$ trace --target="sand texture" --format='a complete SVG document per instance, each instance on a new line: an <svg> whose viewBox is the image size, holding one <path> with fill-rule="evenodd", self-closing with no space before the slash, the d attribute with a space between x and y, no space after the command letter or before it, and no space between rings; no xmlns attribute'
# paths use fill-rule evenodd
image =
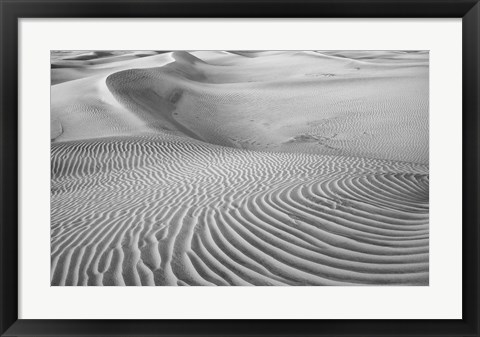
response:
<svg viewBox="0 0 480 337"><path fill-rule="evenodd" d="M167 52L139 51L69 51L52 53L51 120L51 284L56 286L177 285L227 286L278 285L429 285L429 181L428 52L398 51L181 51Z"/></svg>

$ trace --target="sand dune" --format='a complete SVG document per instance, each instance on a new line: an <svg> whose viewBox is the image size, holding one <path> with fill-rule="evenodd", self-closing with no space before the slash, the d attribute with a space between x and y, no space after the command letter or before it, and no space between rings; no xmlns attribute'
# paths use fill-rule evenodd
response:
<svg viewBox="0 0 480 337"><path fill-rule="evenodd" d="M51 140L56 141L62 141L100 137L126 135L152 130L151 126L142 121L133 113L124 108L111 94L106 85L106 78L113 73L134 67L138 69L143 67L162 66L173 61L169 54L164 54L134 59L127 62L123 61L108 63L106 67L99 65L92 66L84 65L81 70L83 75L78 79L51 86ZM62 68L61 70L68 72L72 68Z"/></svg>
<svg viewBox="0 0 480 337"><path fill-rule="evenodd" d="M379 64L365 65L353 60L336 59L311 53L292 53L291 58L276 54L253 58L242 57L234 63L230 58L227 65L210 64L184 52L175 52L172 56L176 61L162 67L149 69L131 69L114 73L107 78L107 85L117 100L151 125L176 131L187 136L219 145L255 150L265 150L355 156L428 163L428 64L395 66ZM299 65L287 66L293 60ZM301 112L296 112L301 105Z"/></svg>
<svg viewBox="0 0 480 337"><path fill-rule="evenodd" d="M58 53L52 58L57 76L66 80L52 86L51 133L51 285L428 285L429 276L428 54L418 52L261 52L253 51L183 52L166 53L104 53L92 52Z"/></svg>

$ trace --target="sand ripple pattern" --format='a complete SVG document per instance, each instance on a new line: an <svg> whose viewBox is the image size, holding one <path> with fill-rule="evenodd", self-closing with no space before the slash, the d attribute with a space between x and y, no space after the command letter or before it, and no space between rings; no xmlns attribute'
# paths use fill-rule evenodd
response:
<svg viewBox="0 0 480 337"><path fill-rule="evenodd" d="M121 137L52 143L51 160L51 285L130 285L370 285L428 285L429 186L428 165L370 159L311 154L250 151L213 145L170 135L146 134L136 137Z"/></svg>

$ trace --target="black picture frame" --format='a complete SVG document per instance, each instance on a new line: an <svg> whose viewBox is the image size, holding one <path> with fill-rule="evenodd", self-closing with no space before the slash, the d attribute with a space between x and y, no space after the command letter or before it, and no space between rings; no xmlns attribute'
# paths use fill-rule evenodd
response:
<svg viewBox="0 0 480 337"><path fill-rule="evenodd" d="M480 6L477 0L242 0L139 0L114 0L110 1L78 0L1 0L1 156L0 293L0 332L2 336L220 336L420 336L479 336L479 263L478 198L479 158L478 154L479 134L479 42ZM462 17L463 61L463 179L463 319L455 320L105 320L34 320L18 318L18 190L18 29L17 20L21 18L61 18L125 18L172 17L191 18L198 17L247 18L306 17L431 18Z"/></svg>

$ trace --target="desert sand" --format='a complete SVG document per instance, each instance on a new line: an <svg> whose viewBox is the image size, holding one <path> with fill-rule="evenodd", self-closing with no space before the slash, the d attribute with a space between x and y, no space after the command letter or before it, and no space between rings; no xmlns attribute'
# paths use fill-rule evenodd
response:
<svg viewBox="0 0 480 337"><path fill-rule="evenodd" d="M428 53L408 51L120 51L68 51L52 52L51 95L51 284L73 286L160 285L429 285Z"/></svg>

